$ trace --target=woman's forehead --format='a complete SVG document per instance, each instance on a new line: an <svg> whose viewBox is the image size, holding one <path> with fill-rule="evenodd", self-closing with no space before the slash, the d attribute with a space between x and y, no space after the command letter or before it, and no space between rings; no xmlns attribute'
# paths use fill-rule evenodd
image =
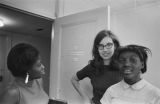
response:
<svg viewBox="0 0 160 104"><path fill-rule="evenodd" d="M139 57L139 56L136 52L132 51L124 51L120 53L119 56L120 57L129 57L130 56L135 57Z"/></svg>
<svg viewBox="0 0 160 104"><path fill-rule="evenodd" d="M108 37L104 37L100 42L100 44L113 43L113 42L112 38L107 36Z"/></svg>

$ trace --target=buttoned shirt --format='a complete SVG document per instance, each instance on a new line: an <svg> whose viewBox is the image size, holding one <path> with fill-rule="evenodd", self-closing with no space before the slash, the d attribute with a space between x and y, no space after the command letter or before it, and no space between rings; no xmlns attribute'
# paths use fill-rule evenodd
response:
<svg viewBox="0 0 160 104"><path fill-rule="evenodd" d="M160 89L159 89L148 82L145 80L143 79L141 80L136 83L132 85L127 84L124 80L123 80L116 84L108 88L107 90L100 101L101 101L102 104L160 104Z"/></svg>

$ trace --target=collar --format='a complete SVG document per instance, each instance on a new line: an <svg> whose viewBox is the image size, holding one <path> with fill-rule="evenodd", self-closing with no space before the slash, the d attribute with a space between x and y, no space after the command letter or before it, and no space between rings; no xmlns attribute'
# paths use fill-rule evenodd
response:
<svg viewBox="0 0 160 104"><path fill-rule="evenodd" d="M147 82L143 79L142 79L136 83L132 85L127 84L123 79L121 82L121 84L125 90L126 89L131 88L135 90L139 90L146 86Z"/></svg>

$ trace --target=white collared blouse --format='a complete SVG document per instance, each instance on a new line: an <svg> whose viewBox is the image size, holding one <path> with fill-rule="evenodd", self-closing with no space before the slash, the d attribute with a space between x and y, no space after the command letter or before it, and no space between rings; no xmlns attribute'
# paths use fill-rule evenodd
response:
<svg viewBox="0 0 160 104"><path fill-rule="evenodd" d="M136 83L132 85L128 85L128 84L123 81L125 80L123 80L116 84L108 88L107 90L100 101L101 101L102 104L160 104L160 89L159 89L148 82L145 80L143 79L141 80Z"/></svg>

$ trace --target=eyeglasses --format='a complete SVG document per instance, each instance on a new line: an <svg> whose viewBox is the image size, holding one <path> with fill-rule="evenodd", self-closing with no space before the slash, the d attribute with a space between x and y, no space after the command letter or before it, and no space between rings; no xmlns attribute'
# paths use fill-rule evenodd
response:
<svg viewBox="0 0 160 104"><path fill-rule="evenodd" d="M99 50L104 50L104 47L108 49L112 48L114 44L115 43L107 43L106 45L100 44L97 46Z"/></svg>

